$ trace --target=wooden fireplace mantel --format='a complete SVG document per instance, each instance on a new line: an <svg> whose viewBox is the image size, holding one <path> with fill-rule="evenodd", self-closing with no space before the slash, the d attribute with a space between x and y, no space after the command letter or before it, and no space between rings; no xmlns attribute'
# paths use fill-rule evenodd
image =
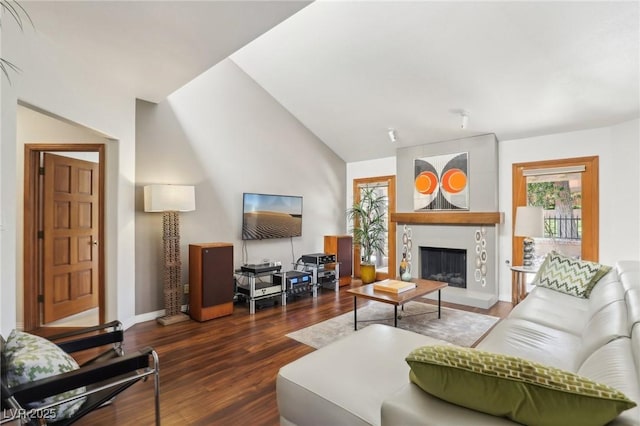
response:
<svg viewBox="0 0 640 426"><path fill-rule="evenodd" d="M504 212L478 212L456 211L439 211L437 212L408 212L404 213L400 212L395 213L391 213L391 222L402 224L423 224L446 225L452 224L455 225L479 225L500 224L504 222Z"/></svg>

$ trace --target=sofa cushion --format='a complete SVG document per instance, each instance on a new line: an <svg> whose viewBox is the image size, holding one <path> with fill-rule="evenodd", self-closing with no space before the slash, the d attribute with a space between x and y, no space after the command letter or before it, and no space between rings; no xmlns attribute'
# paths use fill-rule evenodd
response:
<svg viewBox="0 0 640 426"><path fill-rule="evenodd" d="M625 285L626 289L632 286L640 287L640 262L637 260L622 260L616 262L616 268L617 273L621 280Z"/></svg>
<svg viewBox="0 0 640 426"><path fill-rule="evenodd" d="M615 271L615 270L599 281L597 285L591 291L588 301L588 317L590 318L608 305L617 301L623 301L625 297L625 291Z"/></svg>
<svg viewBox="0 0 640 426"><path fill-rule="evenodd" d="M636 363L640 358L633 353L633 341L629 338L620 338L610 342L594 351L581 365L576 373L594 381L608 385L622 392L631 400L640 403L640 372ZM614 424L640 425L640 407L636 407L620 414Z"/></svg>
<svg viewBox="0 0 640 426"><path fill-rule="evenodd" d="M534 287L525 300L527 302L517 304L509 314L509 318L518 318L536 323L572 334L581 337L584 325L588 318L588 312L591 299L583 299L571 295L565 294L543 287Z"/></svg>
<svg viewBox="0 0 640 426"><path fill-rule="evenodd" d="M31 382L70 371L77 370L79 367L76 361L59 347L46 339L24 332L13 330L8 338L4 348L7 365L6 377L8 387ZM60 420L73 416L84 402L85 398L83 397L76 400L62 404L54 408L56 415L51 419ZM79 388L44 399L28 408L37 408L43 405L69 398L84 392L86 388Z"/></svg>
<svg viewBox="0 0 640 426"><path fill-rule="evenodd" d="M630 330L628 324L628 317L627 306L624 300L620 300L611 303L600 310L596 313L585 323L582 335L581 347L576 356L577 363L580 364L591 354L597 349L616 339L623 337L630 337Z"/></svg>
<svg viewBox="0 0 640 426"><path fill-rule="evenodd" d="M570 258L554 251L546 255L546 257L535 277L532 284L552 289L564 293L583 298L588 298L591 291L599 279L605 276L611 267L592 262L575 259Z"/></svg>
<svg viewBox="0 0 640 426"><path fill-rule="evenodd" d="M602 425L612 420L625 410L635 407L636 403L627 398L624 394L606 385L597 383L572 373L514 357L471 349L451 346L427 346L414 349L406 359L411 368L410 380L427 392L452 403L497 416L507 417L522 424L551 425L565 424Z"/></svg>
<svg viewBox="0 0 640 426"><path fill-rule="evenodd" d="M491 331L476 347L477 349L519 357L535 362L573 372L577 371L580 364L576 355L582 347L582 335L575 335L552 327L518 318L506 318L498 323ZM530 297L526 297L525 302L529 301Z"/></svg>

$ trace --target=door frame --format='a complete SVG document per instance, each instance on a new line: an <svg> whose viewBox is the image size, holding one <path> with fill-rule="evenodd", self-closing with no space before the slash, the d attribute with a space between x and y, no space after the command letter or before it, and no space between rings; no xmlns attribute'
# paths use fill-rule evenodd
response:
<svg viewBox="0 0 640 426"><path fill-rule="evenodd" d="M388 251L388 278L396 278L396 223L391 221L392 214L396 212L396 175L386 175L373 177L353 179L353 200L355 204L359 199L359 186L362 185L386 182L388 190L388 210L387 215ZM353 250L354 258L353 272L355 277L360 277L360 247L354 246ZM384 274L376 272L376 280L385 279Z"/></svg>
<svg viewBox="0 0 640 426"><path fill-rule="evenodd" d="M24 220L23 245L23 275L24 279L23 288L24 331L32 331L38 329L41 323L40 306L38 301L39 289L38 283L41 277L41 264L38 260L40 256L38 234L39 226L38 202L42 194L36 194L41 190L39 180L40 156L41 152L98 152L99 158L98 200L99 198L98 229L101 241L98 247L98 282L99 324L105 323L105 239L105 173L106 167L105 144L25 144L24 159L24 190L23 194L24 204L23 216Z"/></svg>
<svg viewBox="0 0 640 426"><path fill-rule="evenodd" d="M585 170L582 174L581 184L582 188L582 211L583 229L581 249L581 259L598 262L599 256L599 156L594 156L551 160L522 163L516 163L512 165L512 219L512 261L514 265L521 265L523 260L523 253L522 248L524 237L513 237L513 232L515 228L515 218L517 206L527 206L527 196L526 179L523 175L524 169L539 169L561 167L584 166Z"/></svg>

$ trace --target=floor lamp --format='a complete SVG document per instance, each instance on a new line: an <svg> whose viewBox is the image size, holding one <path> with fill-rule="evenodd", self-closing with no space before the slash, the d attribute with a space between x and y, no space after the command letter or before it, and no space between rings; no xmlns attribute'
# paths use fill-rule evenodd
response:
<svg viewBox="0 0 640 426"><path fill-rule="evenodd" d="M519 237L524 237L523 244L523 266L529 268L533 266L533 260L535 247L533 238L543 237L543 211L542 207L528 206L517 206L514 231L514 236Z"/></svg>
<svg viewBox="0 0 640 426"><path fill-rule="evenodd" d="M156 320L163 325L168 325L189 320L189 316L181 312L183 293L181 282L181 265L179 219L179 212L195 211L195 195L194 186L172 185L149 185L144 187L144 198L145 212L163 212L164 281L164 295L165 315Z"/></svg>

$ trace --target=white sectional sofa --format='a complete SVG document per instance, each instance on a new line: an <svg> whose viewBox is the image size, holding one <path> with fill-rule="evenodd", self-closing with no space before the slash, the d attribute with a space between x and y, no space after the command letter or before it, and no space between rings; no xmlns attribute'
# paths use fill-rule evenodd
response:
<svg viewBox="0 0 640 426"><path fill-rule="evenodd" d="M409 367L404 358L416 347L445 343L412 332L381 325L371 325L357 333L326 346L281 368L277 378L277 398L282 425L447 425L454 424L490 425L515 424L511 420L486 414L444 401L427 393L409 380ZM640 261L621 261L596 285L588 298L580 298L538 286L476 346L480 350L514 356L571 372L610 386L622 392L631 400L640 404ZM640 408L636 407L622 412L610 425L640 425Z"/></svg>

